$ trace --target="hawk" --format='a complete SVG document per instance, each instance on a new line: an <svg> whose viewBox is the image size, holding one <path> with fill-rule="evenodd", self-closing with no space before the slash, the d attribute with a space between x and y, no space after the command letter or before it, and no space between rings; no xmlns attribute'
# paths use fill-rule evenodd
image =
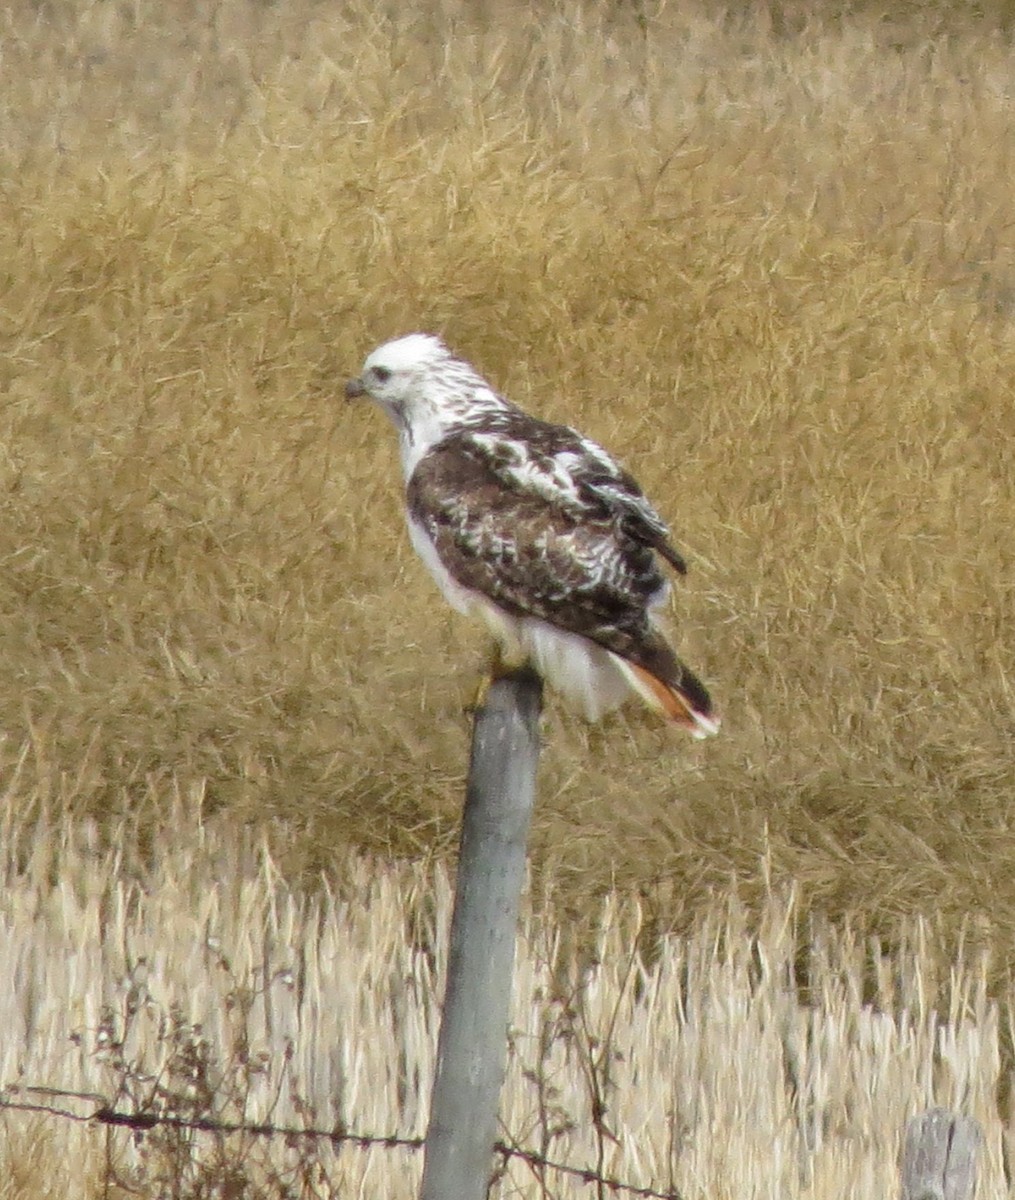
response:
<svg viewBox="0 0 1015 1200"><path fill-rule="evenodd" d="M439 338L417 332L383 344L367 357L360 376L347 382L346 398L368 396L385 410L398 430L406 488L407 522L412 543L450 604L460 612L478 614L493 633L503 667L530 663L546 681L595 719L634 693L698 739L717 732L719 723L707 691L695 674L676 657L656 620L669 591L660 560L682 575L687 565L669 541L668 529L633 478L601 446L568 427L534 418L497 393L470 364L455 356Z"/></svg>

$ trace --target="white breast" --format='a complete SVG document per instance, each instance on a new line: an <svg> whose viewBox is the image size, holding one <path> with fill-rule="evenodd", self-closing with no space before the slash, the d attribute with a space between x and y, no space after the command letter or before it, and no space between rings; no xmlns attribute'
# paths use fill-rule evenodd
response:
<svg viewBox="0 0 1015 1200"><path fill-rule="evenodd" d="M448 433L448 423L433 413L416 414L411 425L401 427L400 432L400 452L404 478L407 483L416 467L425 454Z"/></svg>
<svg viewBox="0 0 1015 1200"><path fill-rule="evenodd" d="M419 556L436 581L442 593L450 604L460 613L469 613L475 601L475 595L455 581L442 562L432 541L421 524L407 512L407 523L411 541Z"/></svg>

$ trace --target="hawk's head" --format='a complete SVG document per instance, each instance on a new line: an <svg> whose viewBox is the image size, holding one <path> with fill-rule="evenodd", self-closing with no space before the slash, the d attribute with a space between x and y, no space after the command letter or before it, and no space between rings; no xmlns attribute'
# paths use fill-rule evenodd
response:
<svg viewBox="0 0 1015 1200"><path fill-rule="evenodd" d="M385 343L370 353L359 376L347 382L345 393L348 400L367 395L383 407L401 431L413 441L431 442L455 423L479 411L499 407L505 404L469 364L453 355L441 339L429 334L413 333Z"/></svg>
<svg viewBox="0 0 1015 1200"><path fill-rule="evenodd" d="M427 334L415 333L387 342L370 353L365 362L360 376L349 381L345 388L347 399L367 395L388 409L404 410L414 404L433 378L439 375L442 366L452 361L451 353L439 338Z"/></svg>

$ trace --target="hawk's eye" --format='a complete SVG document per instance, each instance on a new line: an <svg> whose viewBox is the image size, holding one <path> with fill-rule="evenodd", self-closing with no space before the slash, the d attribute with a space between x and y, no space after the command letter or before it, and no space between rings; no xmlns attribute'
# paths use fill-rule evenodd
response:
<svg viewBox="0 0 1015 1200"><path fill-rule="evenodd" d="M390 380L392 373L390 369L382 366L377 366L373 369L373 373L376 379L379 383L385 383Z"/></svg>

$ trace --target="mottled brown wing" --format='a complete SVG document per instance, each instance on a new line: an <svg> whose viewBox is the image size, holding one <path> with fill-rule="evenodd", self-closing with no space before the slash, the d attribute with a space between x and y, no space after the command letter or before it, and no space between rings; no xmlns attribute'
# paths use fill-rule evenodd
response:
<svg viewBox="0 0 1015 1200"><path fill-rule="evenodd" d="M649 609L666 585L654 552L658 551L680 570L684 564L666 540L665 527L635 484L600 448L567 429L520 417L525 426L502 428L466 429L448 436L423 457L409 481L407 496L411 519L422 528L450 576L465 588L485 595L510 615L538 617L554 627L585 638L613 652L664 686L651 688L662 696L661 707L681 723L702 727L695 714L708 720L713 710L707 690L649 621Z"/></svg>
<svg viewBox="0 0 1015 1200"><path fill-rule="evenodd" d="M460 585L485 595L513 616L536 616L561 629L583 636L640 664L641 650L661 640L654 636L648 621L648 604L666 586L651 544L631 536L607 506L600 512L575 507L572 495L562 493L557 503L549 489L526 486L532 479L514 465L499 468L488 435L478 442L469 431L447 437L422 459L409 482L407 496L411 516L426 531L446 569Z"/></svg>
<svg viewBox="0 0 1015 1200"><path fill-rule="evenodd" d="M583 496L601 498L619 517L627 535L656 551L681 575L688 573L686 561L670 542L666 527L645 498L638 484L628 472L619 469L616 479L598 480L594 478L581 481Z"/></svg>
<svg viewBox="0 0 1015 1200"><path fill-rule="evenodd" d="M586 518L600 517L619 530L629 541L643 544L658 552L677 572L686 573L686 563L669 540L668 529L633 477L602 447L571 428L535 419L512 405L495 413L487 414L483 427L462 431L463 440L486 461L499 480L504 484L521 483L546 495L566 512L579 513Z"/></svg>

